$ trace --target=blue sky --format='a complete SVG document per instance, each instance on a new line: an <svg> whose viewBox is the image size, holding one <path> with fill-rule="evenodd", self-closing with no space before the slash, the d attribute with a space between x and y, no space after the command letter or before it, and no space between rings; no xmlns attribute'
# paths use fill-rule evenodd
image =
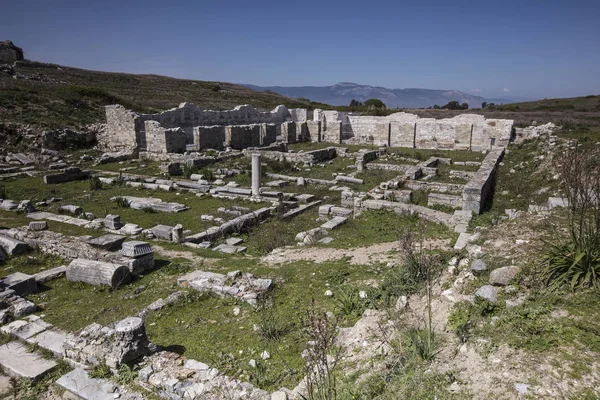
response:
<svg viewBox="0 0 600 400"><path fill-rule="evenodd" d="M540 98L600 94L600 0L440 1L289 1L145 1L1 0L0 40L10 39L24 49L27 59L97 70L158 74L185 78L283 86L328 85L343 81L396 88L456 89L489 98L502 96Z"/></svg>

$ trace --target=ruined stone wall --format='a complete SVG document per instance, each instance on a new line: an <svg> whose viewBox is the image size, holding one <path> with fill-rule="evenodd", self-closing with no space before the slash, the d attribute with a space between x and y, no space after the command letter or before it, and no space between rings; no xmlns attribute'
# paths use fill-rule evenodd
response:
<svg viewBox="0 0 600 400"><path fill-rule="evenodd" d="M349 138L353 138L357 143L364 144L369 144L379 146L390 146L390 122L386 117L368 116L370 117L356 116L348 116L348 123L342 124L343 130L342 136L344 139Z"/></svg>
<svg viewBox="0 0 600 400"><path fill-rule="evenodd" d="M416 123L391 121L390 126L390 147L405 147L414 148L415 146Z"/></svg>
<svg viewBox="0 0 600 400"><path fill-rule="evenodd" d="M502 159L504 154L504 148L499 148L490 152L483 161L481 166L474 176L464 187L462 194L462 209L472 211L478 214L482 212L486 201L493 189L495 182L498 165Z"/></svg>
<svg viewBox="0 0 600 400"><path fill-rule="evenodd" d="M23 51L21 48L15 46L11 41L7 40L7 41L0 42L0 64L12 64L16 61L23 60L24 56Z"/></svg>
<svg viewBox="0 0 600 400"><path fill-rule="evenodd" d="M250 125L233 125L225 127L225 146L240 150L250 147L255 147L260 145L261 125L259 124L254 124Z"/></svg>
<svg viewBox="0 0 600 400"><path fill-rule="evenodd" d="M420 118L414 114L402 113L397 113L384 117L347 115L341 112L332 111L314 110L314 121L320 121L322 130L321 141L338 143L342 140L355 144L362 144L399 147L409 147L429 149L472 150L477 151L490 150L496 146L505 147L512 138L513 120L490 119L486 120L484 116L472 114L464 114L446 119ZM341 123L342 131L338 133L338 123Z"/></svg>
<svg viewBox="0 0 600 400"><path fill-rule="evenodd" d="M225 126L212 125L214 126L201 126L193 128L194 133L194 137L193 142L196 150L202 150L209 149L222 150L224 149L225 135Z"/></svg>
<svg viewBox="0 0 600 400"><path fill-rule="evenodd" d="M297 127L296 123L292 122L284 122L281 126L281 140L283 143L292 144L297 142Z"/></svg>
<svg viewBox="0 0 600 400"><path fill-rule="evenodd" d="M292 121L301 123L307 121L307 109L295 108L297 109L289 109L290 116Z"/></svg>
<svg viewBox="0 0 600 400"><path fill-rule="evenodd" d="M137 113L131 111L120 105L110 105L105 107L106 121L106 129L97 136L98 146L102 149L110 151L131 151L137 149L138 143L139 131L143 130L143 122L140 123L139 116Z"/></svg>
<svg viewBox="0 0 600 400"><path fill-rule="evenodd" d="M280 125L273 124L269 124L263 123L265 124L261 124L259 141L260 146L267 146L272 144L277 141L278 131L280 131Z"/></svg>
<svg viewBox="0 0 600 400"><path fill-rule="evenodd" d="M319 121L307 121L306 126L306 141L315 142L321 142L321 122Z"/></svg>
<svg viewBox="0 0 600 400"><path fill-rule="evenodd" d="M157 122L155 121L145 121L145 134L147 151L155 153L180 153L185 152L187 140L187 133L180 128L166 129Z"/></svg>
<svg viewBox="0 0 600 400"><path fill-rule="evenodd" d="M139 117L144 120L154 120L160 122L164 127L169 128L192 126L233 125L246 125L262 123L281 123L292 118L288 110L285 106L281 105L269 112L261 112L249 105L244 105L238 106L231 110L218 111L210 110L203 110L197 105L190 103L182 103L178 107L156 114L144 114Z"/></svg>

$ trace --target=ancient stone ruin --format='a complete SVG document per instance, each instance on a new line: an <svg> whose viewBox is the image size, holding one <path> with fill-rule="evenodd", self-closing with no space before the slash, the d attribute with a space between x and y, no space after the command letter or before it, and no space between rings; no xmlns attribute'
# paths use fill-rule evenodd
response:
<svg viewBox="0 0 600 400"><path fill-rule="evenodd" d="M401 112L385 117L361 116L336 111L314 110L312 119L308 119L309 113L306 109L288 109L282 104L270 112L262 112L248 105L239 106L232 110L222 111L203 110L191 103L181 103L179 107L156 114L138 114L119 105L106 106L107 127L103 136L98 138L99 143L108 151L144 152L157 154L180 153L210 149L222 150L228 148L241 150L250 147L264 147L279 141L290 144L300 142L320 142L364 144L380 146L421 148L426 149L489 150L496 146L506 146L514 136L512 120L490 119L474 114L465 114L447 119L420 118L415 115Z"/></svg>

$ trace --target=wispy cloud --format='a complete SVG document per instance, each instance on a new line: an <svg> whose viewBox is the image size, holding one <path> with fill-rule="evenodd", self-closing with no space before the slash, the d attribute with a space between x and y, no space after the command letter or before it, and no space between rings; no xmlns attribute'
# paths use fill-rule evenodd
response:
<svg viewBox="0 0 600 400"><path fill-rule="evenodd" d="M505 92L505 93L510 91L511 90L507 88L503 88L503 92Z"/></svg>
<svg viewBox="0 0 600 400"><path fill-rule="evenodd" d="M476 88L475 89L471 89L471 92L478 93L479 93L483 90Z"/></svg>

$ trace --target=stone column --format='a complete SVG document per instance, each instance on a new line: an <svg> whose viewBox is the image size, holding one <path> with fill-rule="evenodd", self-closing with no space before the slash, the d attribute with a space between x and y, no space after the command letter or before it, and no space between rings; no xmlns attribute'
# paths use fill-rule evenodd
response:
<svg viewBox="0 0 600 400"><path fill-rule="evenodd" d="M252 197L260 197L261 175L261 154L257 153L252 154L252 192L251 190Z"/></svg>

